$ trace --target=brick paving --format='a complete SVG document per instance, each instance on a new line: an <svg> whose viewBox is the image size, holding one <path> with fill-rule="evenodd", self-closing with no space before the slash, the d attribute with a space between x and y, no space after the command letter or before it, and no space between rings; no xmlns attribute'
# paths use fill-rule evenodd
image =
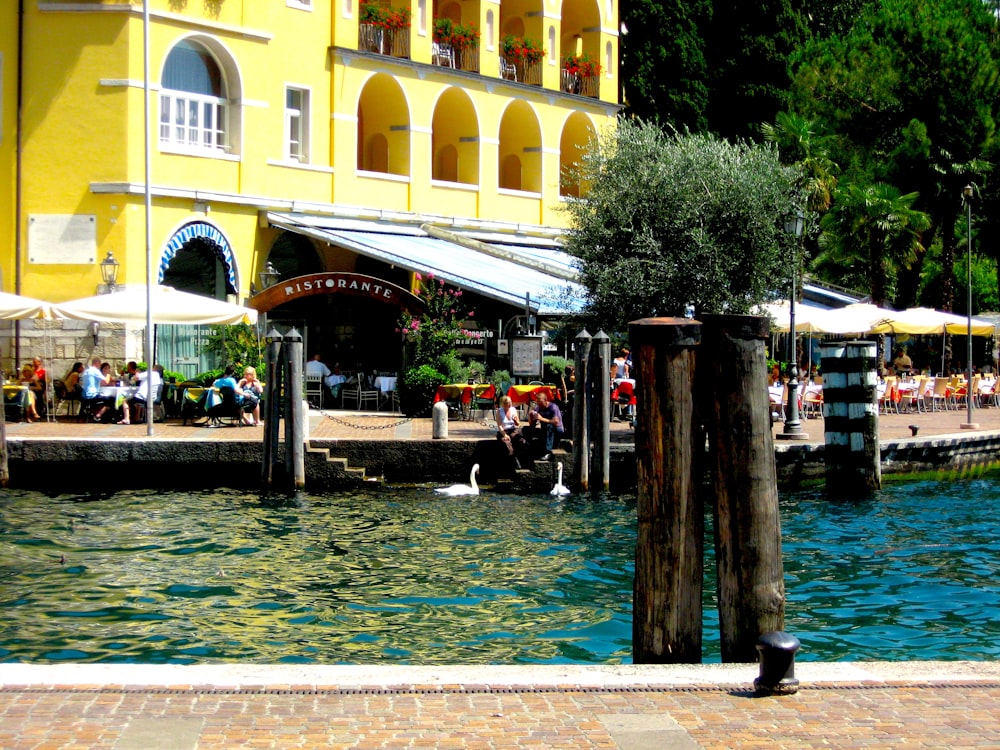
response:
<svg viewBox="0 0 1000 750"><path fill-rule="evenodd" d="M716 682L696 667L685 668L692 677L680 684L620 680L614 673L598 672L585 682L530 684L540 668L523 667L525 681L508 684L419 684L381 685L295 683L294 667L288 670L292 682L234 686L178 684L62 684L42 681L19 685L6 681L0 664L0 747L16 750L41 749L187 750L216 748L450 748L472 750L502 748L605 748L623 750L706 748L716 750L735 748L1000 748L1000 681L970 671L960 679L906 679L904 668L896 680L885 678L804 682L798 694L778 697L757 697L752 691L753 664L730 668L726 678L742 668L747 682ZM157 668L127 667L130 680L136 671ZM274 666L272 676L280 678L282 668ZM518 669L505 667L508 676Z"/></svg>

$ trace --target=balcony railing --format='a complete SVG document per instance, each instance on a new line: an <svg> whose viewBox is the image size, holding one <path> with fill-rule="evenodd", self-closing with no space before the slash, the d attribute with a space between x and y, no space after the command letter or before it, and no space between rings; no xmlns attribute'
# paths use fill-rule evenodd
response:
<svg viewBox="0 0 1000 750"><path fill-rule="evenodd" d="M541 60L531 62L527 62L519 58L506 58L507 66L513 66L515 76L513 80L524 83L541 86L542 84L542 67ZM508 76L502 74L503 78Z"/></svg>
<svg viewBox="0 0 1000 750"><path fill-rule="evenodd" d="M410 58L410 34L408 28L400 29L388 29L375 24L359 24L359 41L358 46L359 50L403 58Z"/></svg>
<svg viewBox="0 0 1000 750"><path fill-rule="evenodd" d="M479 48L468 47L457 51L456 64L458 69L465 71L478 73L480 69Z"/></svg>
<svg viewBox="0 0 1000 750"><path fill-rule="evenodd" d="M571 93L593 98L599 98L599 78L596 76L582 76L577 73L572 73L564 69L561 72L561 90L567 93Z"/></svg>

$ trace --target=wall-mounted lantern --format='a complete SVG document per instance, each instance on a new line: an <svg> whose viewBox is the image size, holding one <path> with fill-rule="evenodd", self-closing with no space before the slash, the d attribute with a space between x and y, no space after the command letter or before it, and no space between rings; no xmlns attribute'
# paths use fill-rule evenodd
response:
<svg viewBox="0 0 1000 750"><path fill-rule="evenodd" d="M114 257L112 251L109 250L105 259L100 264L102 279L108 291L114 291L116 288L120 263Z"/></svg>

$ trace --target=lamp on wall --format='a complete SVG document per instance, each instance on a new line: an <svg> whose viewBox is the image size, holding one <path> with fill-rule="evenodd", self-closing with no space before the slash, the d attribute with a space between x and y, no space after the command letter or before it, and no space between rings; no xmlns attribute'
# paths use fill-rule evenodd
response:
<svg viewBox="0 0 1000 750"><path fill-rule="evenodd" d="M96 321L92 321L89 326L89 331L92 336L95 347L98 345L99 341L100 326L100 322Z"/></svg>
<svg viewBox="0 0 1000 750"><path fill-rule="evenodd" d="M114 291L116 288L118 273L120 264L114 257L112 251L109 250L105 259L100 264L102 279L109 291Z"/></svg>
<svg viewBox="0 0 1000 750"><path fill-rule="evenodd" d="M274 267L271 262L268 262L264 270L260 271L259 274L262 290L269 288L279 281L280 275L278 271Z"/></svg>

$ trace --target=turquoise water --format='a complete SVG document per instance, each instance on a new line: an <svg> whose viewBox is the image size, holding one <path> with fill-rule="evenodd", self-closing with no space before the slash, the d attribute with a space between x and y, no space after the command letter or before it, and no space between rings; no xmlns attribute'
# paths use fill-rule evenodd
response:
<svg viewBox="0 0 1000 750"><path fill-rule="evenodd" d="M195 493L132 492L99 497L7 492L0 503L0 661L343 663L628 663L631 651L631 598L635 536L634 497L565 498L483 495L477 498L446 498L425 489L374 489L370 492L271 498L230 491ZM786 630L801 638L803 660L995 659L1000 651L996 481L897 484L865 503L829 503L820 493L798 493L781 499L787 596ZM705 593L705 661L719 661L713 573L710 560Z"/></svg>

